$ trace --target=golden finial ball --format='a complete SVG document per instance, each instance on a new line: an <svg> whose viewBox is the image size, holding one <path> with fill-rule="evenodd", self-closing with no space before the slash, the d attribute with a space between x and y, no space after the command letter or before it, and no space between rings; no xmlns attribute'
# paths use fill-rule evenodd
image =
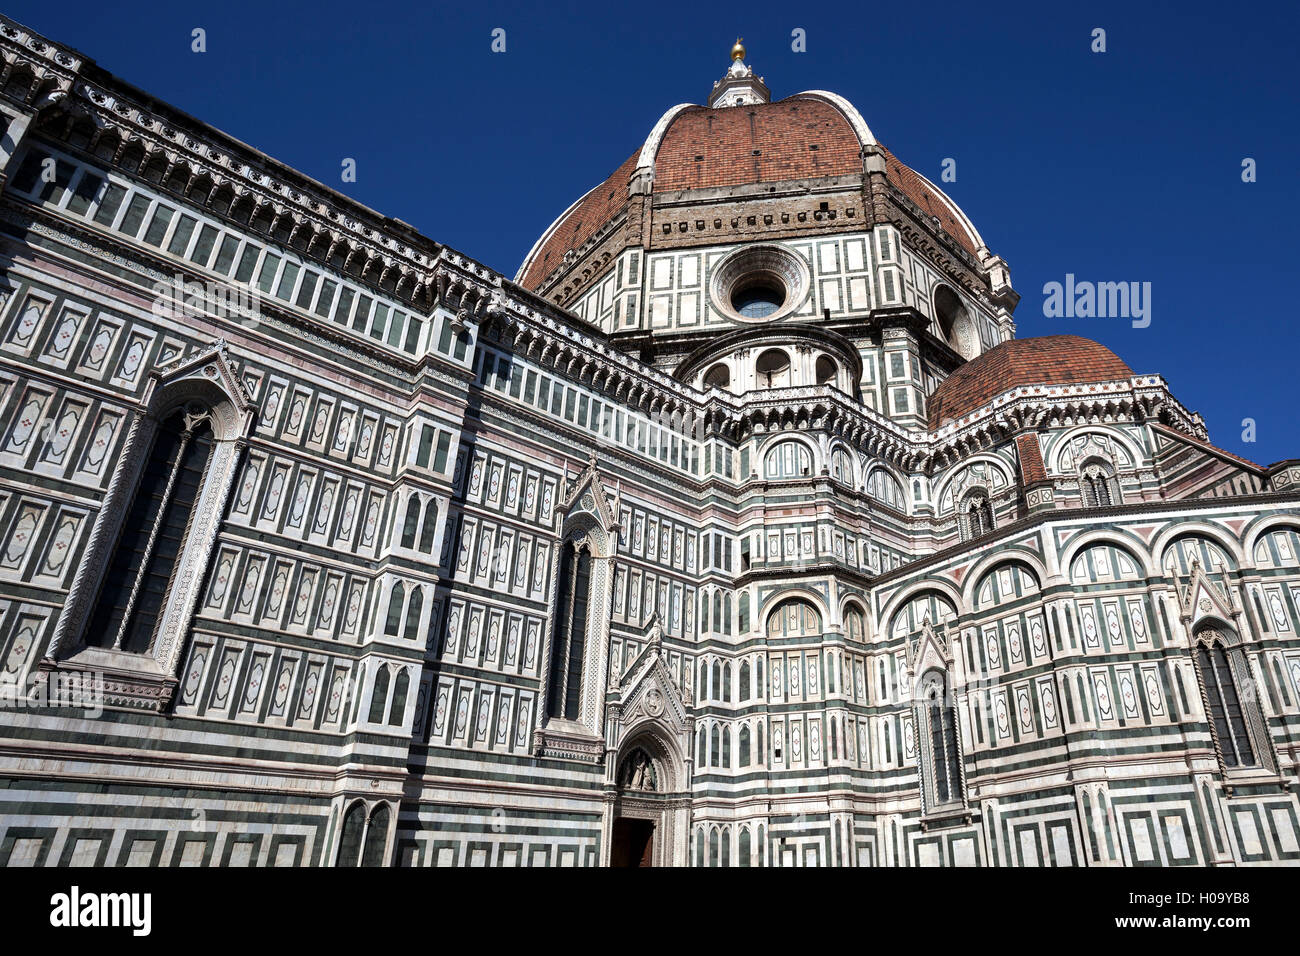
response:
<svg viewBox="0 0 1300 956"><path fill-rule="evenodd" d="M744 59L746 52L742 42L744 38L738 37L731 51L731 59L734 61L740 61Z"/></svg>

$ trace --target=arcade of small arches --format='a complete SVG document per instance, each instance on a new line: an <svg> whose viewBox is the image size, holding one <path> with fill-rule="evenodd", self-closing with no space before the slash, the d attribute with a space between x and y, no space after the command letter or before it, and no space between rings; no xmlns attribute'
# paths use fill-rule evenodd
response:
<svg viewBox="0 0 1300 956"><path fill-rule="evenodd" d="M737 394L759 389L812 386L832 387L848 393L853 392L854 384L839 358L823 352L783 346L771 346L759 349L742 349L727 357L714 360L699 373L698 386L704 390L715 388Z"/></svg>

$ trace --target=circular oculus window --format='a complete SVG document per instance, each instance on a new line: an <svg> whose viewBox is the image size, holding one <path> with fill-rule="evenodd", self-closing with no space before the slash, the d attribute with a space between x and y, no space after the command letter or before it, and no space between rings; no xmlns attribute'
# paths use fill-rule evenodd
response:
<svg viewBox="0 0 1300 956"><path fill-rule="evenodd" d="M802 301L808 285L808 269L802 259L782 247L767 245L740 249L724 260L713 272L711 283L711 298L716 309L731 318L742 321L759 321L776 319L790 313Z"/></svg>

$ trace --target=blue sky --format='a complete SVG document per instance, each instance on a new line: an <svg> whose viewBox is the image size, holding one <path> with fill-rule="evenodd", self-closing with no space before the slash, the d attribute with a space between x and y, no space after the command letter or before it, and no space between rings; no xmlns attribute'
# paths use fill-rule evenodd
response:
<svg viewBox="0 0 1300 956"><path fill-rule="evenodd" d="M402 4L340 1L119 4L8 0L5 13L158 97L508 275L555 216L637 149L661 112L679 102L701 102L728 64L728 49L739 32L776 99L811 87L838 91L857 106L880 141L937 183L945 157L956 160L957 182L943 184L1009 266L1022 301L1015 315L1020 336L1070 332L1110 345L1137 372L1161 372L1184 405L1205 415L1215 444L1261 463L1300 456L1296 368L1300 137L1300 71L1294 46L1300 7L1293 3L892 4L690 3ZM1045 318L1043 286L1069 273L1081 280L1151 282L1151 324L1139 329L1123 318ZM339 181L344 157L357 159L357 182ZM193 28L207 30L207 53L190 52ZM491 52L491 31L506 30L506 53ZM1241 182L1245 157L1257 161L1257 182ZM1091 52L1091 33L1105 28L1107 52ZM792 52L791 33L806 30L807 52ZM1256 422L1256 442L1244 442L1242 420Z"/></svg>

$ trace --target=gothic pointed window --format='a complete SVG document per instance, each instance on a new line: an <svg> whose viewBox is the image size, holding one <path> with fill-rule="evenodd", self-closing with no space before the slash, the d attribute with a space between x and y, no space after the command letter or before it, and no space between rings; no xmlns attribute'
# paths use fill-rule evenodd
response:
<svg viewBox="0 0 1300 956"><path fill-rule="evenodd" d="M425 553L432 553L435 535L437 529L438 507L436 499L430 498L424 508L423 523L420 533L419 550Z"/></svg>
<svg viewBox="0 0 1300 956"><path fill-rule="evenodd" d="M407 668L402 668L398 673L395 683L388 718L388 724L395 726L400 726L404 717L406 702L409 686L409 676Z"/></svg>
<svg viewBox="0 0 1300 956"><path fill-rule="evenodd" d="M592 553L585 540L566 542L562 551L557 584L556 607L547 704L548 716L577 721L580 717L583 670L591 586Z"/></svg>
<svg viewBox="0 0 1300 956"><path fill-rule="evenodd" d="M380 804L372 810L367 826L360 865L364 867L378 867L384 865L388 834L390 811L387 804Z"/></svg>
<svg viewBox="0 0 1300 956"><path fill-rule="evenodd" d="M383 720L388 694L390 679L388 666L380 665L377 671L372 692L371 704L368 716L369 723L378 723Z"/></svg>
<svg viewBox="0 0 1300 956"><path fill-rule="evenodd" d="M1205 696L1207 715L1224 768L1230 770L1256 767L1261 765L1250 726L1258 720L1253 699L1244 699L1239 692L1235 674L1246 665L1238 648L1229 646L1223 633L1213 628L1205 628L1196 634L1196 663Z"/></svg>
<svg viewBox="0 0 1300 956"><path fill-rule="evenodd" d="M922 678L919 715L922 733L918 734L923 750L922 770L930 810L962 801L961 758L957 729L957 711L951 700L947 678L943 671L931 670Z"/></svg>
<svg viewBox="0 0 1300 956"><path fill-rule="evenodd" d="M401 547L409 549L415 546L419 524L420 512L420 504L418 496L412 495L408 501L405 513L401 538Z"/></svg>
<svg viewBox="0 0 1300 956"><path fill-rule="evenodd" d="M345 813L336 866L349 867L357 866L366 822L366 809L364 803L357 801Z"/></svg>
<svg viewBox="0 0 1300 956"><path fill-rule="evenodd" d="M402 635L404 639L411 640L415 639L418 634L418 629L423 607L423 589L417 586L413 588L407 607Z"/></svg>
<svg viewBox="0 0 1300 956"><path fill-rule="evenodd" d="M976 492L969 495L963 502L960 517L960 522L962 526L963 540L972 540L989 533L994 529L994 519L991 504L987 495L981 492Z"/></svg>
<svg viewBox="0 0 1300 956"><path fill-rule="evenodd" d="M144 654L151 650L203 482L213 448L213 436L209 410L194 403L160 423L139 484L108 565L106 576L90 619L85 642L90 645Z"/></svg>
<svg viewBox="0 0 1300 956"><path fill-rule="evenodd" d="M405 587L399 580L392 588L385 624L384 633L388 636L397 636L401 624L405 593Z"/></svg>
<svg viewBox="0 0 1300 956"><path fill-rule="evenodd" d="M1080 483L1084 505L1089 508L1106 507L1116 503L1121 503L1113 468L1108 464L1094 460L1084 464L1080 471Z"/></svg>
<svg viewBox="0 0 1300 956"><path fill-rule="evenodd" d="M350 806L345 814L336 862L338 867L379 867L385 865L391 811L387 803L380 803L371 808L368 818L366 805L360 799Z"/></svg>

